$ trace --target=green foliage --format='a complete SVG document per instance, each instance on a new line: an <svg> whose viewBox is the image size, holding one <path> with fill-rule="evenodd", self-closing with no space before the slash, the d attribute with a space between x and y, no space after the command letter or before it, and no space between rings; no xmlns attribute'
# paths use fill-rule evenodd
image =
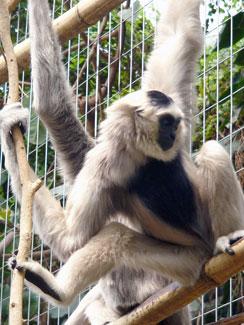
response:
<svg viewBox="0 0 244 325"><path fill-rule="evenodd" d="M231 129L235 130L241 127L243 123L243 92L241 91L244 85L244 73L242 64L244 49L244 13L241 12L233 17L233 39L230 32L231 19L227 20L220 32L219 39L219 53L217 53L217 45L213 46L209 45L206 49L206 56L201 58L199 64L199 71L203 72L205 66L205 71L198 80L196 85L199 93L197 105L201 113L198 117L196 131L193 140L194 151L198 151L205 140L227 137ZM231 140L238 145L238 136ZM236 151L241 145L233 146ZM232 52L229 48L232 40Z"/></svg>
<svg viewBox="0 0 244 325"><path fill-rule="evenodd" d="M220 50L231 46L231 44L235 44L239 41L244 37L244 12L239 12L239 13L235 15L232 19L229 17L222 30L220 33L219 38L219 48ZM217 46L215 46L214 50L217 50Z"/></svg>

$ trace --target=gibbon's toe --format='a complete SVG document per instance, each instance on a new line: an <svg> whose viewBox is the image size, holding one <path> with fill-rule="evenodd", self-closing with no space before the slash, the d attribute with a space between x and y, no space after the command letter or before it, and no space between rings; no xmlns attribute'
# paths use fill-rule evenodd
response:
<svg viewBox="0 0 244 325"><path fill-rule="evenodd" d="M16 266L16 269L20 272L24 271L24 269L25 269L23 265L20 264Z"/></svg>
<svg viewBox="0 0 244 325"><path fill-rule="evenodd" d="M11 256L13 257L9 258L8 263L8 267L10 270L14 270L16 268L17 264L16 256Z"/></svg>
<svg viewBox="0 0 244 325"><path fill-rule="evenodd" d="M230 255L234 255L235 253L232 248L226 248L225 251L227 253Z"/></svg>

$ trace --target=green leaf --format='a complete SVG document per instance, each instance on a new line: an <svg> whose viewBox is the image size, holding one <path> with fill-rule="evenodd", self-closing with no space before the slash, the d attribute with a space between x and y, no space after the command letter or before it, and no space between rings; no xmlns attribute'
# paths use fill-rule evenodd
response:
<svg viewBox="0 0 244 325"><path fill-rule="evenodd" d="M238 41L244 37L244 12L239 12L239 13L232 17L233 25L233 45L237 43ZM224 25L224 26L220 33L219 38L219 49L221 49L226 48L231 46L231 19L229 19ZM216 45L213 50L214 51L218 50L217 49L217 45Z"/></svg>
<svg viewBox="0 0 244 325"><path fill-rule="evenodd" d="M242 71L238 73L233 77L232 92L234 92L243 87L244 85L244 72ZM222 104L229 99L230 91L231 90L229 86L221 95L219 98L219 101L221 101L221 105Z"/></svg>
<svg viewBox="0 0 244 325"><path fill-rule="evenodd" d="M37 144L39 145L45 142L46 140L46 130L43 124L39 119L38 121L37 115L33 109L32 109L31 113L31 117L30 130L29 142L35 145ZM27 139L27 136L26 137Z"/></svg>
<svg viewBox="0 0 244 325"><path fill-rule="evenodd" d="M8 177L8 175L7 171L1 174L1 181L0 185L2 185L7 181Z"/></svg>
<svg viewBox="0 0 244 325"><path fill-rule="evenodd" d="M9 220L10 215L12 211L10 210L12 209L8 209L8 211L4 210L1 211L0 209L0 219L5 220L7 216L7 220Z"/></svg>
<svg viewBox="0 0 244 325"><path fill-rule="evenodd" d="M236 56L235 61L234 59L234 64L237 64L243 66L244 64L244 47Z"/></svg>
<svg viewBox="0 0 244 325"><path fill-rule="evenodd" d="M2 205L6 200L3 196L0 195L0 204Z"/></svg>

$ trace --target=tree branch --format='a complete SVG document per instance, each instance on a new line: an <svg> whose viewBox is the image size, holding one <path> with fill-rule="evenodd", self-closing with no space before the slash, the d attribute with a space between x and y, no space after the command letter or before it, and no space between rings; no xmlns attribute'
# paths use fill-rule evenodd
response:
<svg viewBox="0 0 244 325"><path fill-rule="evenodd" d="M22 187L21 217L20 220L20 236L17 260L18 264L28 260L30 250L32 223L32 213L34 193L41 187L42 183L39 179L33 183L31 181L29 175L29 168L23 138L20 129L16 126L12 130L19 168L20 176ZM18 101L19 97L18 70L17 62L14 51L10 35L10 27L8 7L7 0L1 0L0 11L0 34L6 57L8 70L9 86L8 104ZM10 302L9 325L18 325L22 324L22 303L24 279L24 272L21 272L14 270L13 274L10 297Z"/></svg>

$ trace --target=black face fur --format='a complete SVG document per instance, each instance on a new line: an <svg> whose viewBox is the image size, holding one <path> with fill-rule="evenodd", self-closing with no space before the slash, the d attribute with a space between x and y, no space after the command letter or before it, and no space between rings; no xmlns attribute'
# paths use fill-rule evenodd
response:
<svg viewBox="0 0 244 325"><path fill-rule="evenodd" d="M176 118L170 114L169 113L162 116L159 121L159 125L158 142L162 149L165 151L169 150L173 145L176 137L176 132L179 124L181 120L181 118Z"/></svg>
<svg viewBox="0 0 244 325"><path fill-rule="evenodd" d="M173 101L172 98L169 97L163 93L159 91L148 91L147 94L150 99L152 105L156 107L162 108L163 107L168 107L171 103L172 105Z"/></svg>

